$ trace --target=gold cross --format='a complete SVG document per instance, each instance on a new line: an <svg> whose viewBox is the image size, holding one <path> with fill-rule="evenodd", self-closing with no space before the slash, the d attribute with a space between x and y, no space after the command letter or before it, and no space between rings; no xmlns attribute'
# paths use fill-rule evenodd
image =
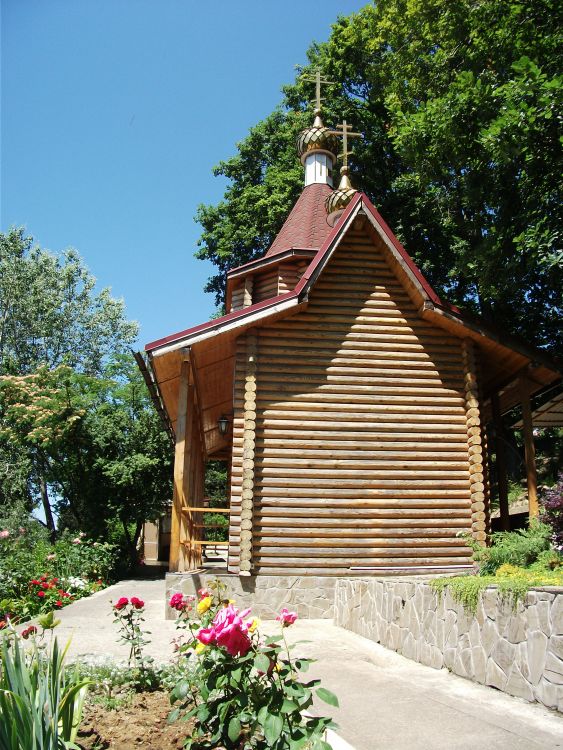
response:
<svg viewBox="0 0 563 750"><path fill-rule="evenodd" d="M343 161L343 166L348 167L348 156L354 152L348 150L348 138L353 138L357 137L362 138L364 134L353 132L351 130L351 126L344 120L341 124L336 125L336 130L331 132L343 139L343 152L338 156L341 156Z"/></svg>
<svg viewBox="0 0 563 750"><path fill-rule="evenodd" d="M336 82L329 81L321 76L321 69L316 69L314 77L307 75L303 74L302 77L305 81L315 82L316 86L316 94L315 99L316 105L316 109L319 110L321 109L321 102L323 98L321 96L321 85L336 85Z"/></svg>

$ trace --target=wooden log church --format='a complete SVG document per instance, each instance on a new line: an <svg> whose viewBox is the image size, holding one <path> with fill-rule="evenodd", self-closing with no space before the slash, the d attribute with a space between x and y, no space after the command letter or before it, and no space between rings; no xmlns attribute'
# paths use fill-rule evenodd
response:
<svg viewBox="0 0 563 750"><path fill-rule="evenodd" d="M297 148L305 171L305 188L266 255L227 273L226 315L149 344L146 348L155 393L175 434L175 460L169 570L188 571L201 567L205 538L204 468L209 459L224 459L228 464L229 498L228 572L241 575L297 575L342 576L448 572L469 567L472 559L463 532L484 543L488 529L488 450L484 425L521 402L526 441L530 506L534 513L535 486L530 396L561 377L543 353L488 328L438 297L366 195L351 188L346 165L348 128L345 122L336 132L324 126L317 108L314 124L300 135ZM344 139L342 178L336 190L331 185L340 134Z"/></svg>

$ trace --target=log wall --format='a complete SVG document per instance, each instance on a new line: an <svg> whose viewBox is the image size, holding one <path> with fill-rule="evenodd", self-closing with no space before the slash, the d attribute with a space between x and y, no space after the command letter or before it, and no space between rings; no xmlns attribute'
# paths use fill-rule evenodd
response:
<svg viewBox="0 0 563 750"><path fill-rule="evenodd" d="M307 310L289 319L256 330L256 400L245 405L245 340L238 341L234 429L229 570L238 571L240 515L244 466L251 454L244 452L244 409L255 405L255 443L251 458L253 462L252 572L266 574L360 575L441 570L470 564L471 554L458 532L470 531L482 513L478 498L477 459L469 456L469 441L473 446L476 391L466 388L469 365L462 341L421 319L413 302L394 276L382 250L363 231L349 232L312 290Z"/></svg>
<svg viewBox="0 0 563 750"><path fill-rule="evenodd" d="M257 276L255 279L253 294L253 302L256 303L278 296L278 289L279 271L277 267L275 267Z"/></svg>

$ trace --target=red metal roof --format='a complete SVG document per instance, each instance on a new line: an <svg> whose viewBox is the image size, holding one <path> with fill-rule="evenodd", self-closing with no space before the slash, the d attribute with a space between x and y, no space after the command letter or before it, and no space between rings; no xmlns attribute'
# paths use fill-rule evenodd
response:
<svg viewBox="0 0 563 750"><path fill-rule="evenodd" d="M327 216L324 204L325 198L333 191L328 185L314 183L305 187L276 238L266 254L266 258L291 248L305 248L320 249L331 231L331 227L327 222Z"/></svg>
<svg viewBox="0 0 563 750"><path fill-rule="evenodd" d="M325 185L314 184L305 188L303 192L275 241L265 257L276 253L287 249L286 240L290 241L293 224L288 228L289 220L293 217L295 222L300 221L311 231L313 226L317 227L317 238L321 230L325 235L321 246L294 290L279 296L261 302L225 315L218 318L147 344L145 350L150 351L192 335L215 328L220 329L222 325L236 319L245 317L283 301L298 297L308 284L316 269L322 262L345 222L360 201L363 205L375 218L377 223L396 249L420 284L425 293L433 303L460 316L460 311L454 306L441 300L371 202L364 193L357 193L333 227L326 223L326 212L324 206L324 197L331 189ZM282 237L287 227L284 241ZM310 236L306 241L311 242Z"/></svg>

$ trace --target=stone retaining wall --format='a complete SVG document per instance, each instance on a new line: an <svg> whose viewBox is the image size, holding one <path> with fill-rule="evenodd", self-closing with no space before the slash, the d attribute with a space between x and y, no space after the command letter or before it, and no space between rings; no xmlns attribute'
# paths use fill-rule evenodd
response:
<svg viewBox="0 0 563 750"><path fill-rule="evenodd" d="M176 612L167 606L172 594L179 592L185 595L195 595L197 590L218 579L227 585L226 594L235 601L238 608L252 607L252 613L263 619L274 619L284 606L298 614L302 618L334 618L334 595L337 578L328 576L268 576L264 575L240 577L233 574L220 574L203 570L190 573L167 573L166 578L166 619L174 619Z"/></svg>
<svg viewBox="0 0 563 750"><path fill-rule="evenodd" d="M335 624L373 640L411 659L438 669L444 667L461 676L563 712L563 589L554 588L534 589L513 609L512 604L501 599L494 587L484 591L474 617L447 592L442 596L437 595L425 581L410 579L389 580L373 579L337 579L335 596Z"/></svg>

